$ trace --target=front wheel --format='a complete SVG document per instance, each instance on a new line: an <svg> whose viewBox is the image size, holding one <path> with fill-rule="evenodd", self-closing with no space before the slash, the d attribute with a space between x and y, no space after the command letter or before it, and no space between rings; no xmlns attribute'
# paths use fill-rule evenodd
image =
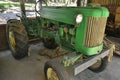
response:
<svg viewBox="0 0 120 80"><path fill-rule="evenodd" d="M14 19L12 19L8 21L7 24L7 30L6 28L7 35L7 39L10 49L12 52L12 54L15 59L19 59L23 58L28 55L28 38L27 33L24 26L23 27L22 23L19 22L21 21Z"/></svg>
<svg viewBox="0 0 120 80"><path fill-rule="evenodd" d="M108 64L108 58L106 57L102 59L97 61L97 62L88 68L89 69L94 72L98 73L103 71L107 66Z"/></svg>
<svg viewBox="0 0 120 80"><path fill-rule="evenodd" d="M70 76L68 74L65 69L62 65L63 64L61 64L58 62L54 60L49 60L51 61L46 62L44 69L45 76L46 80L71 80Z"/></svg>

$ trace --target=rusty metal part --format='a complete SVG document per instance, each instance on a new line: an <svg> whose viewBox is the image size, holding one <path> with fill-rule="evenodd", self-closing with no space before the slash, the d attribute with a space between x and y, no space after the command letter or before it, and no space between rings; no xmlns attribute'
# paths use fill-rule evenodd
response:
<svg viewBox="0 0 120 80"><path fill-rule="evenodd" d="M114 43L107 38L105 36L104 41L104 43L105 47L110 48L110 53L108 57L108 59L109 63L112 59L113 53L117 52L114 50L116 50L115 46L116 47Z"/></svg>
<svg viewBox="0 0 120 80"><path fill-rule="evenodd" d="M115 45L115 49L114 53L120 56L120 38L112 37L108 37L109 44L110 43L116 44Z"/></svg>
<svg viewBox="0 0 120 80"><path fill-rule="evenodd" d="M59 47L55 48L57 49L46 49L46 48L42 50L39 54L42 55L48 56L50 58L54 58L60 56L61 56L67 53L67 51Z"/></svg>
<svg viewBox="0 0 120 80"><path fill-rule="evenodd" d="M110 62L111 61L113 56L113 52L115 51L115 46L116 45L112 44L110 46L110 53L108 57L108 61Z"/></svg>

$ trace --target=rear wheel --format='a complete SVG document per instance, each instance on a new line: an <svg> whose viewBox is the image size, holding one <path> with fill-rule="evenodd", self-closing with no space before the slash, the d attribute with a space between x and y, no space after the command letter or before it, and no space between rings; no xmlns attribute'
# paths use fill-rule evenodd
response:
<svg viewBox="0 0 120 80"><path fill-rule="evenodd" d="M62 65L58 62L54 60L49 60L51 61L46 62L44 69L45 76L46 80L71 80L71 79L66 71L63 66L60 66Z"/></svg>
<svg viewBox="0 0 120 80"><path fill-rule="evenodd" d="M12 52L12 54L15 59L19 59L23 58L28 55L28 38L27 33L24 26L20 23L21 22L15 19L12 19L8 21L7 24L7 30L6 28L7 35L7 39L10 49Z"/></svg>
<svg viewBox="0 0 120 80"><path fill-rule="evenodd" d="M90 70L97 73L100 72L101 72L107 67L108 61L107 59L109 58L106 57L102 59L97 61L96 63L89 67Z"/></svg>

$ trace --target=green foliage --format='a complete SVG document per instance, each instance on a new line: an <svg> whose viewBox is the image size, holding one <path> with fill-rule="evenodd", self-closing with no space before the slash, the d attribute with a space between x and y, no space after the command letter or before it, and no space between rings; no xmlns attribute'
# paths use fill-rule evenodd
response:
<svg viewBox="0 0 120 80"><path fill-rule="evenodd" d="M18 2L6 2L0 1L0 8L4 8L15 7L20 7L20 3ZM34 7L34 4L30 4L26 3L25 6L28 7Z"/></svg>
<svg viewBox="0 0 120 80"><path fill-rule="evenodd" d="M0 3L0 8L6 8L10 7L19 6L19 4L15 4L5 3Z"/></svg>

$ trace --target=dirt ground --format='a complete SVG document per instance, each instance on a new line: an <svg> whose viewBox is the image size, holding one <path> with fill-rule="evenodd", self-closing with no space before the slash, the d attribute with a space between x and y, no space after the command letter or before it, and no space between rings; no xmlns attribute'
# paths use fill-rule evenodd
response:
<svg viewBox="0 0 120 80"><path fill-rule="evenodd" d="M44 48L42 43L38 43L40 44L32 44L30 47L30 54L31 54L30 56L18 61L19 60L15 60L12 56L10 51L9 50L5 51L1 51L0 54L0 80L45 80L44 78L44 74L43 67L44 69L44 64L48 59L49 61L48 57L44 57L39 55L39 54L43 48ZM78 75L74 77L74 80L120 80L120 57L116 56L114 56L112 62L108 65L107 69L100 73L95 73L89 70L88 69L82 72Z"/></svg>

